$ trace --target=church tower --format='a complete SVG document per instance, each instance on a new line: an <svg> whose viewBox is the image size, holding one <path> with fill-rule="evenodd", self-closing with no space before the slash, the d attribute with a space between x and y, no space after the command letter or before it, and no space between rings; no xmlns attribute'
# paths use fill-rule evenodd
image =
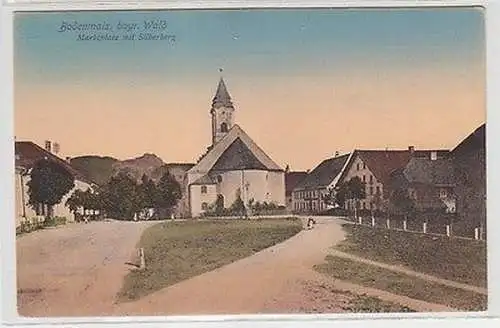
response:
<svg viewBox="0 0 500 328"><path fill-rule="evenodd" d="M231 98L228 92L224 81L221 76L216 93L213 99L212 106L210 113L212 118L212 145L213 145L223 138L233 126L234 114L235 109L232 103Z"/></svg>

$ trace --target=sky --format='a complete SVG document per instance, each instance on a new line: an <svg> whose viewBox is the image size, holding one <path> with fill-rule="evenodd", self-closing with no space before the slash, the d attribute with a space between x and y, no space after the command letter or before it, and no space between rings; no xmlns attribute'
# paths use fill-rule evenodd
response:
<svg viewBox="0 0 500 328"><path fill-rule="evenodd" d="M355 148L368 149L447 148L452 148L486 120L485 97L485 39L483 10L475 8L422 9L331 9L217 10L19 13L15 16L14 43L15 51L14 76L15 140L30 140L42 145L46 139L61 144L61 156L104 155L124 159L154 152L166 162L194 162L211 143L210 106L221 74L236 107L235 120L279 166L289 165L294 171L311 169L337 151L344 154ZM148 32L175 36L175 40L158 40L78 41L78 31L60 31L63 22L85 24L108 23L114 30L106 32L121 37L128 32L118 29L118 24L137 24L136 38L144 32L144 21L166 21L166 29Z"/></svg>

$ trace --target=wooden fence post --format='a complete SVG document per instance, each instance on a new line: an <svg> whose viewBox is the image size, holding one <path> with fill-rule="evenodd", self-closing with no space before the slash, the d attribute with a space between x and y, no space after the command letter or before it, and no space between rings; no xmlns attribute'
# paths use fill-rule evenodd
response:
<svg viewBox="0 0 500 328"><path fill-rule="evenodd" d="M403 230L406 231L407 231L407 223L406 218L403 222Z"/></svg>
<svg viewBox="0 0 500 328"><path fill-rule="evenodd" d="M358 221L359 224L362 225L362 216L359 216Z"/></svg>
<svg viewBox="0 0 500 328"><path fill-rule="evenodd" d="M139 249L140 261L140 269L145 269L146 267L144 252L144 249L142 248Z"/></svg>
<svg viewBox="0 0 500 328"><path fill-rule="evenodd" d="M446 225L446 234L449 238L451 235L450 225Z"/></svg>
<svg viewBox="0 0 500 328"><path fill-rule="evenodd" d="M427 222L424 222L423 225L423 232L424 234L427 233Z"/></svg>
<svg viewBox="0 0 500 328"><path fill-rule="evenodd" d="M479 228L475 228L474 231L475 235L475 239L478 240L479 240Z"/></svg>
<svg viewBox="0 0 500 328"><path fill-rule="evenodd" d="M390 220L388 217L386 221L387 229L390 229Z"/></svg>
<svg viewBox="0 0 500 328"><path fill-rule="evenodd" d="M373 227L375 227L375 218L372 214L371 221L372 228Z"/></svg>

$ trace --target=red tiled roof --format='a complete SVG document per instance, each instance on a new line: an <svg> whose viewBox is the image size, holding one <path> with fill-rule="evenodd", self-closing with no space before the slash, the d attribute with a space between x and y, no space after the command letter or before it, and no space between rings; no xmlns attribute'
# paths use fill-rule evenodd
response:
<svg viewBox="0 0 500 328"><path fill-rule="evenodd" d="M298 172L289 172L285 174L286 195L290 195L297 184L307 177L307 172L302 172L296 171Z"/></svg>
<svg viewBox="0 0 500 328"><path fill-rule="evenodd" d="M81 173L64 160L58 157L51 153L34 143L30 141L16 141L15 144L16 166L24 167L26 169L32 168L36 161L46 158L52 160L60 164L68 170L74 177L74 178L84 182L93 183Z"/></svg>
<svg viewBox="0 0 500 328"><path fill-rule="evenodd" d="M482 124L482 125L469 135L456 146L452 151L454 156L456 156L465 153L476 151L480 149L485 149L486 139L486 124Z"/></svg>
<svg viewBox="0 0 500 328"><path fill-rule="evenodd" d="M430 158L431 152L437 152L438 158L448 157L449 151L441 149L439 150L415 150L413 153L408 150L355 150L355 154L358 154L371 172L373 173L377 180L385 184L390 181L391 173L406 166L412 157L420 158L425 157Z"/></svg>

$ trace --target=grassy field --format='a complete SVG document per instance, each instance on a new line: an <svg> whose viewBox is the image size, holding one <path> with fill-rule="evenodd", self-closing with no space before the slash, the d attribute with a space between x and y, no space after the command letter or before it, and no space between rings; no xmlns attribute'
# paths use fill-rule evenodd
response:
<svg viewBox="0 0 500 328"><path fill-rule="evenodd" d="M482 287L487 287L487 260L486 243L479 241L474 241L409 233L400 231L393 231L362 226L346 224L344 228L346 232L346 239L336 247L342 251L361 256L365 258L390 264L400 264L419 272L427 273L439 277L455 281Z"/></svg>
<svg viewBox="0 0 500 328"><path fill-rule="evenodd" d="M163 288L194 276L210 271L286 240L302 230L302 224L300 220L292 219L262 219L260 220L224 220L204 221L166 222L155 225L147 229L142 236L138 246L144 248L147 269L143 270L133 270L126 276L122 290L118 296L120 301L134 300Z"/></svg>
<svg viewBox="0 0 500 328"><path fill-rule="evenodd" d="M360 285L387 291L396 294L433 303L442 304L461 310L468 311L481 311L486 310L487 304L487 296L446 286L405 275L374 266L338 257L331 256L327 256L325 263L315 266L315 270L322 273L338 279L352 282ZM370 309L375 313L379 307L374 300L360 299L355 307L363 309Z"/></svg>
<svg viewBox="0 0 500 328"><path fill-rule="evenodd" d="M384 301L380 299L366 295L361 295L351 294L351 298L348 304L343 309L348 312L359 313L400 313L417 312L404 306L390 302Z"/></svg>

